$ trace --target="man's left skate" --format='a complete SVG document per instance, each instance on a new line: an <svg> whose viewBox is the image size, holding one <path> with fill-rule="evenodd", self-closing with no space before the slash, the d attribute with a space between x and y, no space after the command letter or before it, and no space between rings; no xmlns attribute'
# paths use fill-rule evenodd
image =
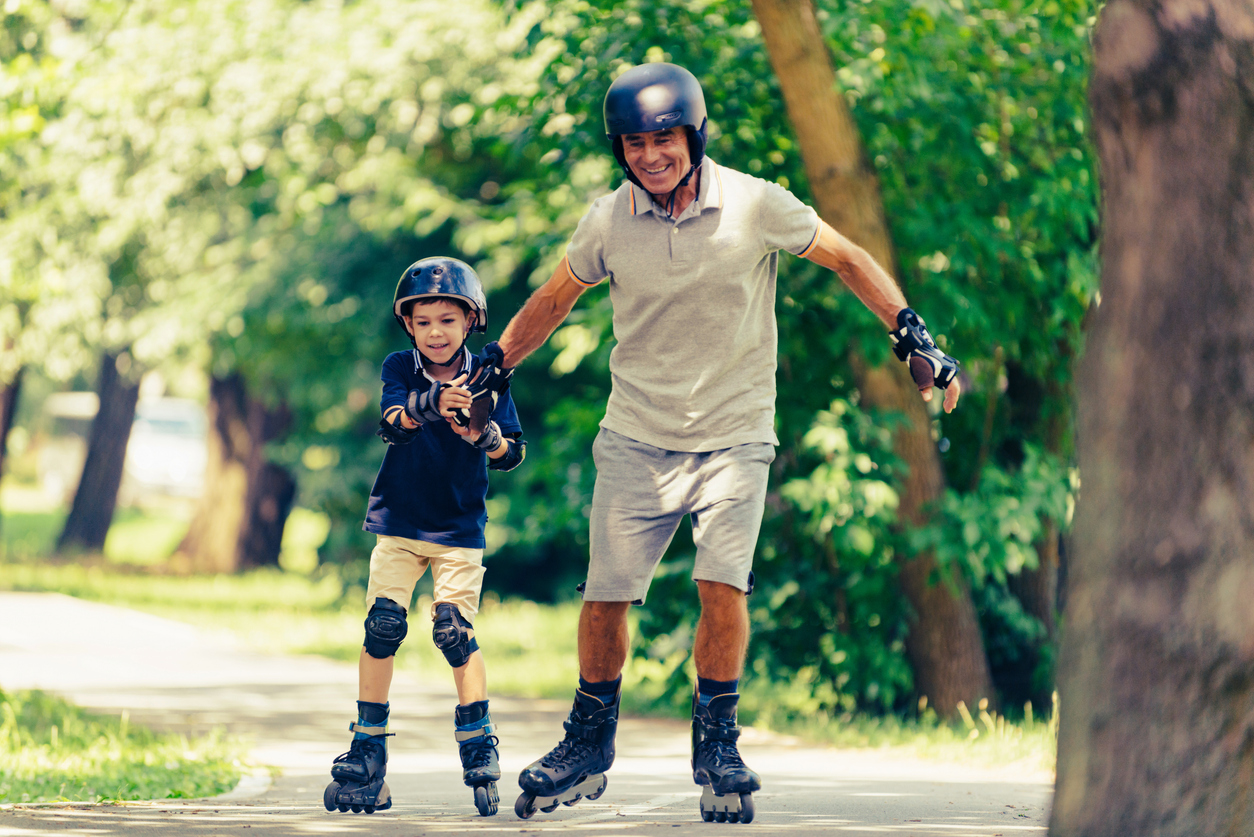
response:
<svg viewBox="0 0 1254 837"><path fill-rule="evenodd" d="M736 746L741 731L735 722L739 694L731 693L714 697L707 706L702 706L694 696L692 730L692 761L694 782L703 787L700 803L701 818L706 822L750 823L754 819L755 810L752 794L761 788L760 776L745 765Z"/></svg>

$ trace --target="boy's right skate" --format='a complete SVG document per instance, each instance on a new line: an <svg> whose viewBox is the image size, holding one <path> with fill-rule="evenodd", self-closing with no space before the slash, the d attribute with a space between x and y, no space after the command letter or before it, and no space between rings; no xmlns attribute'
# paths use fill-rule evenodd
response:
<svg viewBox="0 0 1254 837"><path fill-rule="evenodd" d="M389 788L385 780L387 756L385 726L367 727L354 723L348 728L355 733L367 733L364 737L353 738L349 751L335 758L331 770L333 780L324 791L324 804L327 810L370 814L391 808L392 802Z"/></svg>
<svg viewBox="0 0 1254 837"><path fill-rule="evenodd" d="M529 819L539 810L547 813L555 810L559 804L573 805L582 798L595 800L601 796L607 785L605 773L613 763L615 754L614 743L619 706L619 693L607 704L593 696L577 690L571 713L564 725L566 736L554 749L524 770L520 775L519 784L523 791L515 805L515 812L521 819Z"/></svg>

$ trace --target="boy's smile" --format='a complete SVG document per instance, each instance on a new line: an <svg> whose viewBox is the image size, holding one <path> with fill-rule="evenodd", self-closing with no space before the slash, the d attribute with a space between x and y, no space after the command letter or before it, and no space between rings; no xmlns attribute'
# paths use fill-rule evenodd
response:
<svg viewBox="0 0 1254 837"><path fill-rule="evenodd" d="M448 300L435 298L430 300L421 299L416 301L407 322L417 347L423 356L436 363L445 364L461 349L471 324L465 311L455 303Z"/></svg>

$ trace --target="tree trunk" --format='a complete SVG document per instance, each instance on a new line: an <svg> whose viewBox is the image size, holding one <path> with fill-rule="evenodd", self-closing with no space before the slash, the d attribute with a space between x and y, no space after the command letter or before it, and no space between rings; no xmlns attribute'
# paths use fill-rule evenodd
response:
<svg viewBox="0 0 1254 837"><path fill-rule="evenodd" d="M1254 482L1254 108L1254 5L1223 0L1114 0L1102 12L1094 37L1095 60L1090 94L1103 181L1102 300L1091 330L1079 378L1078 451L1083 482L1071 552L1059 689L1062 703L1057 787L1050 828L1051 835L1254 835Z"/></svg>
<svg viewBox="0 0 1254 837"><path fill-rule="evenodd" d="M5 471L4 467L6 457L8 436L11 431L22 383L24 368L19 367L12 380L6 385L0 388L0 478L2 478Z"/></svg>
<svg viewBox="0 0 1254 837"><path fill-rule="evenodd" d="M820 32L810 0L753 0L753 7L800 146L817 211L832 226L864 248L891 272L896 272L896 258L885 219L878 181L868 164L857 128L837 86L830 54ZM902 590L916 614L905 644L918 690L941 715L953 715L960 700L972 705L982 697L995 697L975 611L965 580L956 572L952 584L936 584L937 566L932 554L899 557ZM894 436L894 450L910 469L901 487L900 517L906 525L920 525L928 520L927 506L939 498L945 484L926 409L903 363L873 368L855 358L857 385L866 406L883 411L901 412L907 420Z"/></svg>
<svg viewBox="0 0 1254 837"><path fill-rule="evenodd" d="M126 453L139 395L139 385L118 372L118 355L107 352L101 358L98 386L99 408L91 426L83 470L67 519L56 546L56 552L102 551L112 519L123 474Z"/></svg>
<svg viewBox="0 0 1254 837"><path fill-rule="evenodd" d="M248 395L243 377L237 374L224 379L213 378L210 388L210 428L205 488L188 532L176 553L191 571L206 573L233 572L243 568L277 564L284 526L295 494L295 481L285 469L265 460L264 445L285 431L290 419L284 406L272 410Z"/></svg>

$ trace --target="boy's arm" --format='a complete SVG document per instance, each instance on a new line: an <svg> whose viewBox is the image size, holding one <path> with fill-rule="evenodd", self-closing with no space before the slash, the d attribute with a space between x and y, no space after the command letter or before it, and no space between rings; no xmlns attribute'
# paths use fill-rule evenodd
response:
<svg viewBox="0 0 1254 837"><path fill-rule="evenodd" d="M504 368L513 368L542 345L567 316L586 287L575 280L570 272L567 259L563 258L549 280L532 294L523 307L511 320L497 342L504 354Z"/></svg>

